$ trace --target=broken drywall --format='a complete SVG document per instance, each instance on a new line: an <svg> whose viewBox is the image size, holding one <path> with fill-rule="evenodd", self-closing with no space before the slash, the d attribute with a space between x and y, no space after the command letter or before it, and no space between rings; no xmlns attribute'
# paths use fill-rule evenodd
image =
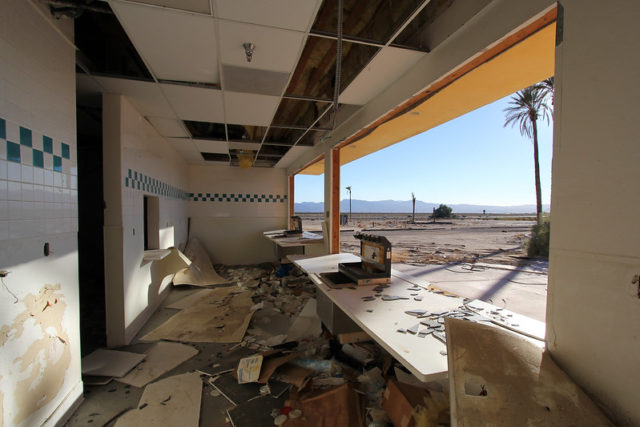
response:
<svg viewBox="0 0 640 427"><path fill-rule="evenodd" d="M31 414L48 403L57 396L63 385L66 373L70 365L71 355L68 332L61 326L67 305L61 292L61 284L43 286L37 295L29 294L21 300L26 309L16 316L11 324L3 326L0 330L0 347L12 342L24 341L29 333L35 333L38 338L31 342L21 356L9 361L9 366L5 365L7 376L0 381L8 381L15 386L12 395L17 413L13 414L12 423L18 425Z"/></svg>

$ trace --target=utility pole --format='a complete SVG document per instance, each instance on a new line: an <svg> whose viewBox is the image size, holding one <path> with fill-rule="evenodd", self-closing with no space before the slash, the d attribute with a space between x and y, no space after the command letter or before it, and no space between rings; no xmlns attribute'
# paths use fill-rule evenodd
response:
<svg viewBox="0 0 640 427"><path fill-rule="evenodd" d="M412 223L415 224L415 208L416 198L413 192L412 193L412 202L413 206L412 217Z"/></svg>
<svg viewBox="0 0 640 427"><path fill-rule="evenodd" d="M352 220L351 215L351 186L347 186L346 188L349 192L349 222L350 224Z"/></svg>

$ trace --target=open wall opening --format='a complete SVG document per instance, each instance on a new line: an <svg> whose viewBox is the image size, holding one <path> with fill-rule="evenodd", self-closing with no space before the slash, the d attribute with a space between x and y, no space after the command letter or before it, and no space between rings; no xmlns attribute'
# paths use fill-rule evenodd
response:
<svg viewBox="0 0 640 427"><path fill-rule="evenodd" d="M78 207L79 211L78 226L78 241L79 273L81 346L82 354L86 355L95 349L106 345L104 254L104 245L103 230L104 220L102 126L102 118L101 97L98 95L92 98L79 97L77 103L77 118L78 178Z"/></svg>
<svg viewBox="0 0 640 427"><path fill-rule="evenodd" d="M144 250L148 250L159 249L159 213L159 198L152 196L144 196L143 202L144 234Z"/></svg>

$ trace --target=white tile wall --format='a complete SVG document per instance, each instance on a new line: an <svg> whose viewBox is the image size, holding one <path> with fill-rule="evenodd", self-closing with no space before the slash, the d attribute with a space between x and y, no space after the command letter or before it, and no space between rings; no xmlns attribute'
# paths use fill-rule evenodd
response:
<svg viewBox="0 0 640 427"><path fill-rule="evenodd" d="M54 155L62 154L62 141L45 129L32 132L32 147L20 145L20 163L9 160L0 160L0 201L7 202L6 208L0 211L0 230L7 230L0 233L0 240L28 238L43 234L77 232L77 176L71 174L77 170L75 158L75 150L69 150L69 159L61 157L61 172L54 170ZM4 159L8 158L7 141L20 144L19 131L20 126L28 128L27 124L7 120L0 116L0 120L4 120L7 138L0 138ZM52 153L43 152L42 134L52 137ZM43 166L33 164L33 150L42 151ZM66 145L73 146L73 141L64 141ZM12 140L15 136L18 140Z"/></svg>
<svg viewBox="0 0 640 427"><path fill-rule="evenodd" d="M48 383L46 400L24 404L17 399L16 386L26 379L18 358L4 357L2 369L0 425L42 425L46 420L55 425L61 415L53 412L78 396L69 394L81 385L78 285L77 229L77 204L74 190L70 186L70 178L61 179L61 172L54 171L53 154L43 153L43 166L34 161L34 149L43 152L42 135L51 136L55 153L60 154L62 141L70 146L70 159L63 159L62 168L68 176L75 167L75 52L73 46L51 27L56 26L66 34L73 34L73 21L51 19L41 3L18 0L1 0L0 8L0 268L12 271L6 280L21 301L29 295L37 295L45 284L59 284L61 296L67 305L61 326L69 338L65 345L70 349L71 359L64 372L64 381L56 390L52 386L57 380L51 377L51 360L46 356L39 358L39 376L29 385L36 388ZM46 333L40 326L28 321L19 339L7 338L0 351L3 356L25 354L33 343ZM14 304L12 299L2 298L0 302L0 325L11 325L26 307L23 303ZM20 145L20 126L31 130L31 146ZM42 250L44 241L50 243L53 252L46 258ZM27 410L25 419L14 418L23 410ZM19 159L9 158L8 153L21 155Z"/></svg>

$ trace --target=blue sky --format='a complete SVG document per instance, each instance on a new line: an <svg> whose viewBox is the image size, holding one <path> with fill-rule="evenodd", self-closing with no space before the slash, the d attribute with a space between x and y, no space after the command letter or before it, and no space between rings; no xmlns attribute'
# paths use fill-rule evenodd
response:
<svg viewBox="0 0 640 427"><path fill-rule="evenodd" d="M410 200L412 191L418 200L426 202L453 204L463 203L489 205L512 205L535 204L533 145L530 139L521 136L517 126L504 128L504 109L508 104L508 96L456 119L343 166L341 170L341 199L349 198L345 186L352 186L352 198L364 200ZM551 187L552 124L538 121L542 196L543 204L549 204ZM295 202L323 202L324 176L295 175Z"/></svg>

